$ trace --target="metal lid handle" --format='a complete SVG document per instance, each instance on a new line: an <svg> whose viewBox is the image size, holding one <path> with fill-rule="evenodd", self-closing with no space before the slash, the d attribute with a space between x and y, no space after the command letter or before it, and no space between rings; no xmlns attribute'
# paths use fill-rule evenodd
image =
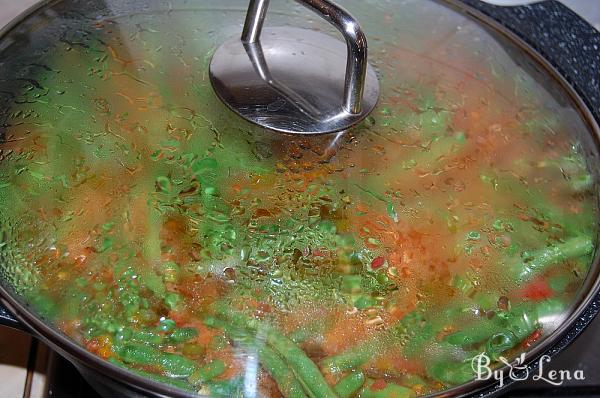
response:
<svg viewBox="0 0 600 398"><path fill-rule="evenodd" d="M379 83L375 70L367 63L367 40L357 22L349 13L327 0L295 0L317 13L340 31L345 38L344 42L326 33L302 27L283 26L263 28L269 0L250 0L242 37L233 37L219 46L213 55L209 70L210 79L216 95L233 111L250 122L275 131L293 134L321 134L347 130L361 121L374 109L379 96ZM345 76L341 73L345 69Z"/></svg>
<svg viewBox="0 0 600 398"><path fill-rule="evenodd" d="M343 35L347 45L347 58L343 106L346 111L352 114L357 114L361 112L361 102L364 91L367 72L367 42L366 37L356 20L346 11L337 5L327 0L295 0L299 3L312 10L338 29ZM270 0L250 0L249 6L241 38L242 42L249 44L259 42L262 29Z"/></svg>

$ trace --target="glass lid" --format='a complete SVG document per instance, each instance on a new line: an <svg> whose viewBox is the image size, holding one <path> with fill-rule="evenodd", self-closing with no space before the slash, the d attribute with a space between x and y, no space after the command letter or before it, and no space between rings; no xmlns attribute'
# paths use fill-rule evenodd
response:
<svg viewBox="0 0 600 398"><path fill-rule="evenodd" d="M211 86L208 69L213 52L227 39L240 35L248 3L244 1L66 1L51 1L5 33L0 42L0 265L4 284L57 330L98 357L138 375L193 392L216 397L409 397L436 393L477 379L473 358L487 358L491 368L538 347L570 316L589 291L598 222L595 176L590 165L597 155L590 130L561 87L522 50L442 3L433 1L345 0L342 5L360 21L369 42L369 61L379 77L380 99L372 113L357 126L337 134L299 138L263 129L240 118L218 99ZM272 1L265 25L303 27L341 37L324 21L293 1Z"/></svg>

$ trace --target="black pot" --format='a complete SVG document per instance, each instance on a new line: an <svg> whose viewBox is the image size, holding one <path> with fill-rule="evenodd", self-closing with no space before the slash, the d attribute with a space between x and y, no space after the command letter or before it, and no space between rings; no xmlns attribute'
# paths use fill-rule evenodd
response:
<svg viewBox="0 0 600 398"><path fill-rule="evenodd" d="M557 1L547 0L529 5L510 7L494 6L478 0L436 0L476 20L488 29L504 37L506 41L527 52L534 61L530 66L551 77L560 84L579 108L580 112L596 135L592 137L593 147L588 148L589 154L598 160L600 112L600 33L571 10ZM0 287L1 301L5 308L0 307L0 324L23 330L39 338L74 364L91 385L102 395L108 397L125 397L160 396L189 397L193 395L164 384L152 381L125 371L93 355L58 332L40 318L3 283ZM600 279L597 255L594 264L596 275L589 275L584 289L588 293L581 298L571 316L547 339L530 352L528 359L530 375L535 369L536 359L545 354L553 356L569 346L594 318L600 310ZM497 380L475 381L440 393L435 396L446 396L453 394L464 396L496 396L513 382L506 378L502 384ZM52 0L42 2L24 13L1 32L0 36L18 33L21 29L25 31L35 24L43 24L45 19L52 18L51 14L42 12L59 1Z"/></svg>

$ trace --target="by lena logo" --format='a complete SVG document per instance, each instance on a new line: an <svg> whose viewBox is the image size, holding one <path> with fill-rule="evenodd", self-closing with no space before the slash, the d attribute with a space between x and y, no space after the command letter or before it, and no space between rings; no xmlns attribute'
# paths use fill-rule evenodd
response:
<svg viewBox="0 0 600 398"><path fill-rule="evenodd" d="M472 358L471 365L477 380L486 380L493 379L499 381L501 388L504 384L504 380L508 378L514 381L522 381L530 378L535 381L543 381L555 386L561 386L565 381L572 380L585 380L585 376L583 370L577 370L573 371L567 370L550 370L546 372L544 368L544 363L549 363L551 360L550 356L544 355L539 358L537 372L530 376L529 369L525 364L526 355L524 352L511 363L504 357L500 356L498 360L509 368L495 369L490 368L491 360L485 353L481 353Z"/></svg>

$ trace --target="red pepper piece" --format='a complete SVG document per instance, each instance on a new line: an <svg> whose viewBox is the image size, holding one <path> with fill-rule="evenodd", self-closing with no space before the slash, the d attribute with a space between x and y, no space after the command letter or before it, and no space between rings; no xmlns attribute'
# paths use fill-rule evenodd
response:
<svg viewBox="0 0 600 398"><path fill-rule="evenodd" d="M384 265L385 261L384 257L380 256L379 256L375 258L374 258L371 263L371 268L374 269L380 268L380 267Z"/></svg>
<svg viewBox="0 0 600 398"><path fill-rule="evenodd" d="M523 296L531 300L538 301L543 300L549 298L553 296L553 292L546 280L540 278L534 280L525 286Z"/></svg>

